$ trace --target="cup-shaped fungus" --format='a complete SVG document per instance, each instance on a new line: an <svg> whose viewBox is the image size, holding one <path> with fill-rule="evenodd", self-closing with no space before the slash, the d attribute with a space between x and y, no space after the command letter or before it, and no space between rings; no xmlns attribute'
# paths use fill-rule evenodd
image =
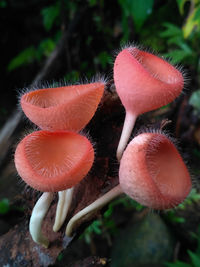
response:
<svg viewBox="0 0 200 267"><path fill-rule="evenodd" d="M86 215L99 209L120 194L125 193L132 198L140 203L153 209L169 209L174 207L181 203L188 195L191 189L191 178L182 158L174 145L164 134L158 133L144 133L135 137L128 145L124 152L120 162L119 177L119 184L94 202L73 216L68 223L66 230L66 235L70 237L74 229Z"/></svg>
<svg viewBox="0 0 200 267"><path fill-rule="evenodd" d="M15 163L17 171L23 180L29 185L35 189L44 192L55 192L70 188L75 185L87 174L91 167L94 159L94 152L91 142L85 137L73 132L68 132L62 131L58 132L36 131L26 136L17 146L15 154Z"/></svg>
<svg viewBox="0 0 200 267"><path fill-rule="evenodd" d="M74 186L83 179L90 169L94 160L94 153L93 146L87 138L77 133L64 131L55 132L41 131L36 131L26 136L18 145L15 152L15 165L18 172L22 179L31 187L40 191L45 192L35 205L31 217L29 228L30 228L30 232L34 241L48 247L48 241L41 233L41 225L44 217L47 212L52 200L53 192L65 190Z"/></svg>
<svg viewBox="0 0 200 267"><path fill-rule="evenodd" d="M53 88L40 89L28 92L22 95L20 102L22 108L25 114L29 119L43 130L51 130L55 131L64 130L75 131L79 131L84 128L93 116L96 110L101 98L103 94L105 82L101 81L87 84L76 85Z"/></svg>
<svg viewBox="0 0 200 267"><path fill-rule="evenodd" d="M122 133L117 152L119 161L133 129L137 116L144 113L161 107L173 101L181 92L184 85L184 81L182 73L166 61L159 57L147 52L139 50L137 47L131 46L130 47L123 49L116 57L114 65L114 81L117 92L126 111L126 116Z"/></svg>
<svg viewBox="0 0 200 267"><path fill-rule="evenodd" d="M119 177L120 184L124 192L139 203L154 209L167 209L175 207L185 199L191 190L191 178L182 158L174 145L164 134L156 133L144 133L137 136L130 142L125 151L120 162Z"/></svg>

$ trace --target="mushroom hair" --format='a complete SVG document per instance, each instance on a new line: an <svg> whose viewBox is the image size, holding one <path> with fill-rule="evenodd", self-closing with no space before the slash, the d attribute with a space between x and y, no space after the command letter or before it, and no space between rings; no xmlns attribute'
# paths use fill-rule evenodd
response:
<svg viewBox="0 0 200 267"><path fill-rule="evenodd" d="M180 71L163 59L150 53L141 50L134 46L129 46L122 50L117 56L114 63L114 81L117 92L126 111L126 114L123 128L117 151L117 158L120 160L129 139L136 120L139 115L144 113L161 107L171 102L180 95L184 85L184 77Z"/></svg>

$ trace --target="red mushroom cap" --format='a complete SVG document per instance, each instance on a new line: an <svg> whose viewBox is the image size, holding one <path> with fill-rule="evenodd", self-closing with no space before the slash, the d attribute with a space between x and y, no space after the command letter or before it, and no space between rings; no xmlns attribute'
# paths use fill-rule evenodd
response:
<svg viewBox="0 0 200 267"><path fill-rule="evenodd" d="M119 174L120 184L124 192L132 198L144 205L156 209L165 209L172 208L182 202L190 192L191 188L191 179L188 171L179 153L172 142L164 135L159 133L144 133L137 136L130 142L125 151L120 162L120 167Z"/></svg>
<svg viewBox="0 0 200 267"><path fill-rule="evenodd" d="M181 92L183 88L184 82L182 74L174 67L164 60L150 53L142 51L135 47L130 47L121 51L116 58L114 65L114 80L117 92L126 110L138 116L143 113L156 109L169 103L175 99Z"/></svg>
<svg viewBox="0 0 200 267"><path fill-rule="evenodd" d="M63 130L75 131L79 131L84 128L93 116L96 110L104 91L104 82L96 82L96 83L68 86L63 87L53 88L40 89L26 93L21 97L20 103L23 110L26 115L31 121L44 130L52 130L56 131Z"/></svg>
<svg viewBox="0 0 200 267"><path fill-rule="evenodd" d="M36 131L26 136L17 146L15 154L15 165L18 172L22 179L29 185L35 189L45 192L54 192L61 191L74 186L84 178L92 166L94 159L94 151L92 145L89 140L85 137L76 133L63 131L58 132Z"/></svg>

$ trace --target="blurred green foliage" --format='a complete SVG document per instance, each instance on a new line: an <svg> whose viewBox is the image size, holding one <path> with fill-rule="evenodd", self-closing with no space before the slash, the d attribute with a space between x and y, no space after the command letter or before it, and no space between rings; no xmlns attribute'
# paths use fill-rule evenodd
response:
<svg viewBox="0 0 200 267"><path fill-rule="evenodd" d="M87 244L90 244L93 236L96 235L104 234L105 232L109 232L109 234L114 235L118 232L118 229L115 221L113 217L114 210L115 208L120 206L126 211L134 211L132 210L140 211L145 208L143 206L127 196L122 197L118 198L117 199L109 203L107 210L104 213L101 219L98 219L94 221L86 228L84 232L79 238L84 239Z"/></svg>
<svg viewBox="0 0 200 267"><path fill-rule="evenodd" d="M82 68L82 59L78 67L67 70L66 77L73 81L81 76L94 75L94 72L99 69L103 71L109 70L112 57L111 53L116 47L112 44L112 40L117 37L118 43L122 43L133 40L138 41L157 50L162 55L170 58L173 63L183 63L190 67L199 73L199 62L200 50L198 44L200 40L200 0L192 0L188 1L184 0L171 1L139 0L117 0L115 8L119 9L120 18L114 17L113 23L106 23L106 11L110 17L113 10L106 10L106 4L105 0L89 0L85 2L85 8L91 13L93 22L96 29L96 33L104 37L104 45L101 50L94 54L92 61L84 60L86 68ZM69 22L71 21L82 6L82 2L78 0L74 1L62 0L64 1L55 0L48 6L41 7L40 18L48 37L43 38L38 45L32 45L24 49L10 61L7 67L8 71L13 71L19 67L28 65L36 62L40 62L52 52L60 39L63 25L63 18ZM93 35L88 31L88 35L85 44L89 46L93 45L95 41ZM6 6L6 0L0 0L0 7ZM172 16L166 16L170 13L176 13L176 17ZM94 70L89 66L94 65Z"/></svg>
<svg viewBox="0 0 200 267"><path fill-rule="evenodd" d="M54 4L56 5L49 6L45 8L42 9L41 12L43 19L43 24L47 32L48 31L52 28L52 27L54 23L55 23L58 18L59 21L59 17L61 10L60 1L58 1Z"/></svg>
<svg viewBox="0 0 200 267"><path fill-rule="evenodd" d="M200 193L194 188L193 188L190 193L189 196L185 199L183 203L179 204L177 208L175 209L168 210L165 214L165 218L169 221L173 223L185 223L185 218L178 216L177 213L178 210L184 210L189 205L193 205L191 204L200 200Z"/></svg>
<svg viewBox="0 0 200 267"><path fill-rule="evenodd" d="M197 90L194 92L193 93L190 98L189 100L189 104L193 106L195 112L200 114L200 89L198 90Z"/></svg>
<svg viewBox="0 0 200 267"><path fill-rule="evenodd" d="M195 251L193 252L190 250L187 251L187 252L189 256L189 261L190 262L186 263L182 261L177 260L173 263L165 263L165 266L170 267L199 267L200 265L200 225L197 233L192 233L193 239L194 237L197 241L197 246Z"/></svg>
<svg viewBox="0 0 200 267"><path fill-rule="evenodd" d="M152 12L154 1L155 0L139 0L141 1L133 0L118 0L119 3L121 7L122 17L122 21L123 33L124 33L122 41L128 41L130 37L130 30L128 24L128 19L130 16L133 20L136 32L140 32L139 31L148 17Z"/></svg>
<svg viewBox="0 0 200 267"><path fill-rule="evenodd" d="M10 204L9 199L5 198L4 197L1 201L0 199L0 214L4 215L5 214L9 212L10 210Z"/></svg>

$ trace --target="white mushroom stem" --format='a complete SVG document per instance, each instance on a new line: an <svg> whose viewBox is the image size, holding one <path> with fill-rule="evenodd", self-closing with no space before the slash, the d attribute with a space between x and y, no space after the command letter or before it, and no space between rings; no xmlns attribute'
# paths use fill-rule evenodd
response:
<svg viewBox="0 0 200 267"><path fill-rule="evenodd" d="M33 209L32 214L30 220L29 226L29 230L33 240L37 243L42 245L46 248L47 248L49 244L49 240L42 234L42 223L47 212L50 206L53 199L54 194L50 192L44 192L38 200L35 205Z"/></svg>
<svg viewBox="0 0 200 267"><path fill-rule="evenodd" d="M58 202L56 212L55 223L54 221L53 231L55 232L59 231L59 230L63 224L65 220L71 204L73 195L74 188L72 186L72 188L62 191L58 192Z"/></svg>
<svg viewBox="0 0 200 267"><path fill-rule="evenodd" d="M116 156L119 162L121 159L122 155L130 137L136 121L137 117L135 114L128 112L126 112L125 120L124 123L122 132L118 146Z"/></svg>
<svg viewBox="0 0 200 267"><path fill-rule="evenodd" d="M105 205L113 199L123 193L123 192L120 185L118 185L112 189L102 196L85 208L73 216L68 223L66 229L66 236L71 237L72 235L73 230L75 229L77 224L80 224L80 221L82 221L83 217L102 208Z"/></svg>

